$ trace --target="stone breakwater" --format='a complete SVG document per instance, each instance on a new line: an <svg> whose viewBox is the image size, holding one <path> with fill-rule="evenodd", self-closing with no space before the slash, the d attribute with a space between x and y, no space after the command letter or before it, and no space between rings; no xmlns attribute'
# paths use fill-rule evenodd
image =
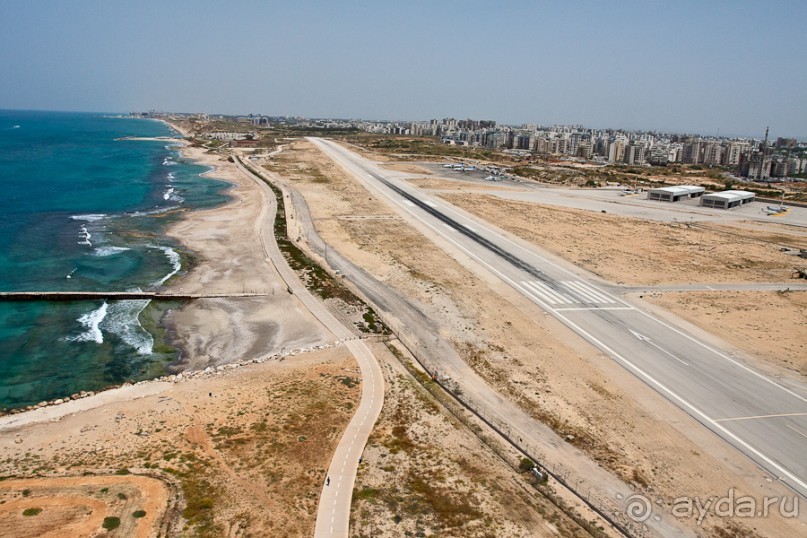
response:
<svg viewBox="0 0 807 538"><path fill-rule="evenodd" d="M333 343L295 349L286 352L273 354L253 359L208 367L203 370L187 371L132 383L125 383L108 387L100 391L81 391L72 395L47 401L42 401L37 404L20 408L0 410L0 416L20 414L37 409L61 405L70 401L91 397L99 393L114 390L122 387L135 386L159 382L179 383L188 380L213 377L234 369L249 365L263 363L275 360L282 361L287 357L291 357L305 353L342 346L344 341L337 341Z"/></svg>

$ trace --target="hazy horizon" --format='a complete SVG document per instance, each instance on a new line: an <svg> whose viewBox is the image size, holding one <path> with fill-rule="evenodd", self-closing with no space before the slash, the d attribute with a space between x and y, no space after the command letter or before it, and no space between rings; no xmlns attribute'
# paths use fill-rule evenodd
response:
<svg viewBox="0 0 807 538"><path fill-rule="evenodd" d="M772 137L807 138L807 78L800 53L807 41L800 24L807 16L807 3L781 1L760 5L746 1L654 3L628 1L606 5L595 2L567 4L514 2L502 5L471 1L462 3L298 2L293 5L245 1L225 10L220 3L180 1L96 4L69 0L57 3L38 1L0 4L0 62L6 83L0 87L0 109L122 112L148 110L403 121L450 117L494 120L500 124L578 125L598 129L606 128L762 138L767 125Z"/></svg>

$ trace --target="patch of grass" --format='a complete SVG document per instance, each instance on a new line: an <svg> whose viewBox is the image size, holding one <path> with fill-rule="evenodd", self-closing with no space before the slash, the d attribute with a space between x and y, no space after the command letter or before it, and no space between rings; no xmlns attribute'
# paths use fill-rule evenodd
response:
<svg viewBox="0 0 807 538"><path fill-rule="evenodd" d="M120 518L116 517L105 517L102 524L102 527L107 530L114 530L120 526Z"/></svg>
<svg viewBox="0 0 807 538"><path fill-rule="evenodd" d="M370 502L374 502L379 493L379 489L372 488L367 486L363 486L361 490L354 491L354 498Z"/></svg>
<svg viewBox="0 0 807 538"><path fill-rule="evenodd" d="M353 388L359 384L359 380L357 378L353 378L348 376L344 376L339 378L340 382L349 388Z"/></svg>
<svg viewBox="0 0 807 538"><path fill-rule="evenodd" d="M35 516L42 512L42 508L35 507L31 507L24 510L22 514L23 516L28 517Z"/></svg>
<svg viewBox="0 0 807 538"><path fill-rule="evenodd" d="M434 482L439 482L439 480L431 480L420 475L410 474L408 482L408 489L419 499L415 506L410 507L416 511L420 509L432 511L443 527L450 528L463 526L469 522L483 517L483 513L470 503L467 498L454 498L448 489L434 486Z"/></svg>
<svg viewBox="0 0 807 538"><path fill-rule="evenodd" d="M186 506L181 514L187 521L189 526L194 526L198 536L221 536L221 529L214 522L214 509L220 496L220 491L213 483L200 473L196 467L192 467L188 472L180 473L182 489L186 500Z"/></svg>
<svg viewBox="0 0 807 538"><path fill-rule="evenodd" d="M115 475L127 475L131 474L130 470L127 468L121 468L115 471Z"/></svg>

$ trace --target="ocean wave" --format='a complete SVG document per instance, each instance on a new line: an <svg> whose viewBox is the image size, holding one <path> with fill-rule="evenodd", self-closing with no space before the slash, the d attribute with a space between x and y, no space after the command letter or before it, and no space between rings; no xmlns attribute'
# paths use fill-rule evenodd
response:
<svg viewBox="0 0 807 538"><path fill-rule="evenodd" d="M86 214L84 215L74 215L70 217L73 220L92 222L104 219L110 217L105 214Z"/></svg>
<svg viewBox="0 0 807 538"><path fill-rule="evenodd" d="M173 172L169 172L167 175L167 179L168 181L172 181L175 179L175 175Z"/></svg>
<svg viewBox="0 0 807 538"><path fill-rule="evenodd" d="M107 246L102 247L97 247L93 254L98 257L105 257L117 254L126 251L130 250L130 248L125 247Z"/></svg>
<svg viewBox="0 0 807 538"><path fill-rule="evenodd" d="M169 187L163 194L163 199L165 200L169 200L175 189L173 187Z"/></svg>
<svg viewBox="0 0 807 538"><path fill-rule="evenodd" d="M81 225L81 229L78 235L82 240L77 243L83 245L92 246L90 239L92 236L87 229L85 225Z"/></svg>
<svg viewBox="0 0 807 538"><path fill-rule="evenodd" d="M179 164L168 157L166 157L163 162L162 164L165 166L171 166Z"/></svg>
<svg viewBox="0 0 807 538"><path fill-rule="evenodd" d="M116 335L125 343L135 349L139 355L150 355L153 351L154 341L152 335L141 326L139 319L139 315L151 301L147 299L142 300L122 300L110 304L105 302L97 309L82 315L77 321L87 330L76 336L65 337L64 340L76 342L94 342L101 345L104 341L103 331Z"/></svg>
<svg viewBox="0 0 807 538"><path fill-rule="evenodd" d="M108 305L105 301L99 308L81 316L77 321L88 330L76 336L64 338L69 341L86 342L94 341L99 344L103 343L103 335L100 328L101 323L107 315L108 309Z"/></svg>
<svg viewBox="0 0 807 538"><path fill-rule="evenodd" d="M147 299L141 300L126 300L118 301L110 305L108 313L101 326L104 330L117 336L124 342L136 350L139 355L148 355L152 353L154 342L152 335L141 326L139 319L139 315L151 301Z"/></svg>
<svg viewBox="0 0 807 538"><path fill-rule="evenodd" d="M181 267L181 260L179 255L172 247L150 245L151 248L155 248L163 251L168 259L172 266L172 271L161 279L153 283L154 286L159 286L165 283L169 279L180 271Z"/></svg>

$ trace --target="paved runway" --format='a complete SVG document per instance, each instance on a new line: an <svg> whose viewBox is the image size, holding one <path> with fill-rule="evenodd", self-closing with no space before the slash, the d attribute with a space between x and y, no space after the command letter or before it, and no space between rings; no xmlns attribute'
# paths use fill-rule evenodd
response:
<svg viewBox="0 0 807 538"><path fill-rule="evenodd" d="M381 169L357 155L331 142L313 139L316 144L384 195L401 210L417 218L438 235L558 319L705 426L751 458L774 478L780 480L802 496L807 496L807 387L795 380L784 385L678 328L657 318L609 290L613 288L586 280L574 267L539 253L536 248L508 236L495 228L438 199L433 198L395 178L398 174Z"/></svg>

